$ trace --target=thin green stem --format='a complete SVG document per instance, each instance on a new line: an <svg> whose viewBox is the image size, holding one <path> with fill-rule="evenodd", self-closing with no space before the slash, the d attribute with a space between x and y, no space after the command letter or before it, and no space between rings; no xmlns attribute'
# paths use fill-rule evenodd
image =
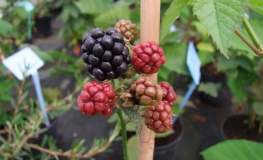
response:
<svg viewBox="0 0 263 160"><path fill-rule="evenodd" d="M262 51L257 48L252 44L249 42L249 41L242 33L235 29L235 34L236 32L237 36L239 36L241 40L247 44L247 46L251 48L251 51L252 49L254 53L263 58L263 51Z"/></svg>
<svg viewBox="0 0 263 160"><path fill-rule="evenodd" d="M263 48L261 42L260 43L259 39L256 34L253 28L246 17L244 15L242 18L243 21L242 21L245 28L253 42L257 49L258 49L262 51Z"/></svg>
<svg viewBox="0 0 263 160"><path fill-rule="evenodd" d="M127 147L127 139L126 128L126 124L124 119L122 115L122 111L121 109L117 109L117 113L119 117L121 123L122 139L123 152L124 156L124 160L128 160Z"/></svg>

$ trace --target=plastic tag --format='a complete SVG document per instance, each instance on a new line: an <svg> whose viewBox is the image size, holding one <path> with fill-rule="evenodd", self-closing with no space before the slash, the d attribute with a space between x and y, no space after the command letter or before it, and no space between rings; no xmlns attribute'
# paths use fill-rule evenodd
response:
<svg viewBox="0 0 263 160"><path fill-rule="evenodd" d="M174 24L170 27L169 32L175 32L177 29L175 25Z"/></svg>
<svg viewBox="0 0 263 160"><path fill-rule="evenodd" d="M34 8L34 7L32 3L28 1L21 1L19 2L18 3L17 1L16 6L23 7L25 8L23 9L27 10L25 11L29 13L30 12L35 9Z"/></svg>
<svg viewBox="0 0 263 160"><path fill-rule="evenodd" d="M12 55L4 60L3 63L19 80L23 80L23 75L26 71L27 74L25 75L28 76L34 73L41 67L44 65L44 62L36 55L32 49L27 47L28 48L25 48Z"/></svg>
<svg viewBox="0 0 263 160"><path fill-rule="evenodd" d="M200 82L201 73L200 72L201 62L199 58L193 43L191 42L190 42L188 47L187 56L187 65L191 75L196 85L198 85Z"/></svg>

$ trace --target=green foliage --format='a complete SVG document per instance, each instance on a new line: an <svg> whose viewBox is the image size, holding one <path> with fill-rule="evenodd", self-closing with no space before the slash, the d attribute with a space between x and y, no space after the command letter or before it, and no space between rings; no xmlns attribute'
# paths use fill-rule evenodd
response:
<svg viewBox="0 0 263 160"><path fill-rule="evenodd" d="M221 52L223 54L227 57L228 57L228 44L234 33L234 29L238 26L241 21L241 17L244 14L245 0L236 0L232 1L224 0L198 0L194 2L194 6L193 8L194 12L198 17L199 18L201 23L205 26L208 31L208 34L211 35L218 48Z"/></svg>
<svg viewBox="0 0 263 160"><path fill-rule="evenodd" d="M12 24L12 31L10 34L10 36L14 37L16 40L16 44L19 44L23 42L27 37L27 14L23 7L16 7L14 6L14 2L10 1L9 1L3 11L3 15L2 19L6 21L11 24ZM5 30L10 27L11 26L6 26L7 28L2 28L1 26L1 30L3 29ZM33 24L34 23L30 24L30 28L34 27L33 26Z"/></svg>
<svg viewBox="0 0 263 160"><path fill-rule="evenodd" d="M132 137L128 139L128 144L127 142L128 149L129 153L128 151L128 156L130 160L134 160L138 158L137 157L138 152L137 151L137 146L136 148L138 141L138 137L139 136L136 135L132 136Z"/></svg>
<svg viewBox="0 0 263 160"><path fill-rule="evenodd" d="M12 24L11 24L8 22L2 19L0 19L0 29L1 27L0 34L2 36L6 36L11 33L12 29Z"/></svg>
<svg viewBox="0 0 263 160"><path fill-rule="evenodd" d="M181 42L179 43L167 43L162 46L163 47L166 58L166 62L163 66L168 70L170 71L174 71L180 74L189 75L189 71L186 64L187 47L185 43Z"/></svg>
<svg viewBox="0 0 263 160"><path fill-rule="evenodd" d="M113 6L112 0L106 0L108 1L102 0L95 0L97 1L91 0L78 0L80 1L75 2L76 5L79 9L81 13L86 14L95 15L95 16L100 14L114 7Z"/></svg>
<svg viewBox="0 0 263 160"><path fill-rule="evenodd" d="M51 10L53 6L52 5L53 0L41 0L43 1L39 1L37 2L33 11L34 18L39 18L46 17L50 15L50 10Z"/></svg>
<svg viewBox="0 0 263 160"><path fill-rule="evenodd" d="M92 20L93 17L90 15L82 14L80 10L75 2L70 0L66 0L62 1L57 1L56 3L56 7L62 7L62 12L58 17L62 22L66 24L59 30L59 36L69 41L69 45L72 46L76 44L82 39L83 35L91 29L94 24Z"/></svg>
<svg viewBox="0 0 263 160"><path fill-rule="evenodd" d="M228 140L223 142L222 142L215 145L205 150L200 153L204 158L206 160L223 160L221 159L227 160L231 160L235 159L242 160L248 160L252 159L255 160L261 160L263 157L262 153L263 151L263 144L251 141L245 140Z"/></svg>
<svg viewBox="0 0 263 160"><path fill-rule="evenodd" d="M171 26L174 22L179 16L182 9L185 7L189 0L173 0L170 6L166 11L162 20L161 25L161 31L160 40L162 40L165 36L169 30Z"/></svg>
<svg viewBox="0 0 263 160"><path fill-rule="evenodd" d="M43 94L44 98L48 103L52 103L54 100L58 100L58 99L62 98L62 95L59 89L57 88L43 88Z"/></svg>
<svg viewBox="0 0 263 160"><path fill-rule="evenodd" d="M248 0L249 5L252 9L256 11L262 15L263 15L263 1L259 0Z"/></svg>
<svg viewBox="0 0 263 160"><path fill-rule="evenodd" d="M201 82L198 88L198 92L199 91L203 92L213 97L217 97L218 95L218 91L221 87L221 84L219 83L208 82L206 83L202 82L202 84Z"/></svg>
<svg viewBox="0 0 263 160"><path fill-rule="evenodd" d="M128 107L121 107L121 108L124 112L126 115L127 116L129 117L130 121L132 121L134 123L136 132L139 135L141 133L142 125L142 120L140 112L139 106L134 106L134 108Z"/></svg>
<svg viewBox="0 0 263 160"><path fill-rule="evenodd" d="M121 19L130 19L130 11L128 7L129 6L119 6L117 7L112 9L106 12L105 12L94 19L95 25L100 28L106 29L110 27L114 27L116 23L117 22Z"/></svg>
<svg viewBox="0 0 263 160"><path fill-rule="evenodd" d="M252 107L253 105L253 109L257 115L262 116L263 116L263 102L259 101L255 101L254 103L253 101Z"/></svg>

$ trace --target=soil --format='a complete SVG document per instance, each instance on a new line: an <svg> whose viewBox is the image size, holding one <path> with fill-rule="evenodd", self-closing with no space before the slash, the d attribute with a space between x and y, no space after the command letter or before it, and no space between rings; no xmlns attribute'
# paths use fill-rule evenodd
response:
<svg viewBox="0 0 263 160"><path fill-rule="evenodd" d="M252 129L250 129L248 128L248 124L244 123L247 118L247 115L234 115L236 116L229 117L225 122L223 126L223 131L227 139L245 139L263 143L263 134L259 134L258 132L258 128L256 127Z"/></svg>
<svg viewBox="0 0 263 160"><path fill-rule="evenodd" d="M174 123L173 128L175 132L174 133L169 135L165 137L161 137L155 138L155 147L162 146L163 146L172 142L180 136L182 131L182 127L180 123L180 120L179 119Z"/></svg>

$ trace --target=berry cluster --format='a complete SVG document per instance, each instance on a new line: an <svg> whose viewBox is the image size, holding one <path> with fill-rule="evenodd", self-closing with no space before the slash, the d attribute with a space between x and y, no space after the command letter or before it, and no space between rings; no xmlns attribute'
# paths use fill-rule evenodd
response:
<svg viewBox="0 0 263 160"><path fill-rule="evenodd" d="M136 39L137 31L136 25L129 20L121 20L115 24L115 28L108 28L105 33L101 28L95 28L83 37L81 50L82 52L82 58L86 65L87 71L98 80L103 81L107 79L115 79L120 77L125 78L132 78L136 73L151 74L158 72L159 68L165 63L166 59L164 55L163 50L156 42L149 41L143 42L134 46L133 49L132 57L130 57L129 50ZM173 123L172 116L173 115L171 107L172 107L176 98L176 94L173 89L173 87L166 82L162 82L158 84L154 82L148 77L144 75L132 82L129 92L122 95L127 95L128 100L132 100L133 104L131 105L142 105L147 106L144 117L145 117L145 122L147 127L155 132L160 133L168 131L171 127ZM101 114L105 116L111 114L112 108L115 104L115 93L110 84L106 83L88 82L84 86L77 100L77 104L81 112L87 115Z"/></svg>
<svg viewBox="0 0 263 160"><path fill-rule="evenodd" d="M125 46L123 36L118 33L115 29L111 28L107 29L106 34L102 29L98 28L94 28L87 34L83 38L82 43L82 56L83 60L87 65L86 67L89 73L95 77L98 80L102 81L106 79L114 79L120 77L120 75L124 73L128 70L128 65L132 62L130 57L128 48Z"/></svg>
<svg viewBox="0 0 263 160"><path fill-rule="evenodd" d="M135 41L137 34L137 29L136 25L129 20L120 20L120 21L116 23L115 28L118 32L118 33L122 34L125 38L129 40L130 44L133 44L134 40Z"/></svg>
<svg viewBox="0 0 263 160"><path fill-rule="evenodd" d="M130 88L130 92L135 98L135 104L137 100L140 105L155 105L160 101L162 100L163 94L161 87L157 84L153 82L152 81L150 78L146 77L139 77L137 80L132 83Z"/></svg>
<svg viewBox="0 0 263 160"><path fill-rule="evenodd" d="M115 93L110 84L106 83L89 82L85 84L82 91L81 91L80 95L77 100L77 104L81 112L82 112L86 115L103 114L101 115L107 116L111 114L112 112L112 108L115 104L115 99L114 101L115 95Z"/></svg>
<svg viewBox="0 0 263 160"><path fill-rule="evenodd" d="M145 114L145 123L147 127L157 133L163 133L169 131L173 123L172 115L173 115L171 108L169 105L162 101L156 105L147 107Z"/></svg>
<svg viewBox="0 0 263 160"><path fill-rule="evenodd" d="M165 63L166 59L164 55L163 50L161 47L160 48L156 42L149 41L151 42L143 42L139 44L135 45L134 49L133 50L132 58L133 66L138 73L152 74L158 72L159 68Z"/></svg>
<svg viewBox="0 0 263 160"><path fill-rule="evenodd" d="M176 94L172 86L167 82L161 82L159 83L162 89L163 93L163 97L162 101L163 101L172 107L174 104L175 99L176 101Z"/></svg>

